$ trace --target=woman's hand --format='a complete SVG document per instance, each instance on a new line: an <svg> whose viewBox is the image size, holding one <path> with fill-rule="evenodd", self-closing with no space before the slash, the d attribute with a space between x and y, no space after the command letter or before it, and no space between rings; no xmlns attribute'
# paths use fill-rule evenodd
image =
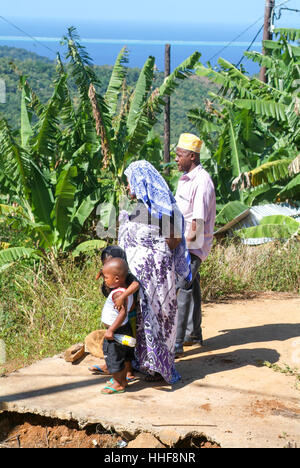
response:
<svg viewBox="0 0 300 468"><path fill-rule="evenodd" d="M168 246L171 249L169 250L174 250L181 242L182 239L180 238L166 238L166 242Z"/></svg>
<svg viewBox="0 0 300 468"><path fill-rule="evenodd" d="M113 299L114 304L115 308L119 311L125 306L126 296L125 296L122 294L115 294L112 299Z"/></svg>
<svg viewBox="0 0 300 468"><path fill-rule="evenodd" d="M97 274L95 279L97 280L102 276L103 276L102 270L100 270Z"/></svg>

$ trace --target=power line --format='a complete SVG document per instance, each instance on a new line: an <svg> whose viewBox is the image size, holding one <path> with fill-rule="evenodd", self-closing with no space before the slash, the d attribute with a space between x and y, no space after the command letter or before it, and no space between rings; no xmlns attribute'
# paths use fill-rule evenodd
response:
<svg viewBox="0 0 300 468"><path fill-rule="evenodd" d="M247 51L249 51L256 39L262 30L264 26L265 25L262 25L257 33L246 50ZM244 54L236 65L236 68L238 68L238 67L241 63L245 57L245 56Z"/></svg>
<svg viewBox="0 0 300 468"><path fill-rule="evenodd" d="M16 25L4 17L0 15L0 18L7 23L30 38L37 43L53 53L56 57L57 53L49 47L38 40L36 38L20 28Z"/></svg>
<svg viewBox="0 0 300 468"><path fill-rule="evenodd" d="M236 41L249 30L260 21L264 18L264 15L260 16L255 22L248 27L237 36L233 39L226 45L217 52L211 57L207 60L210 61L220 54L223 51ZM274 10L282 6L291 1L292 0L286 0L274 7ZM256 39L254 39L252 43L251 42L251 46L255 40ZM256 37L254 38L256 38L259 34L259 32ZM258 31L260 32L262 30Z"/></svg>
<svg viewBox="0 0 300 468"><path fill-rule="evenodd" d="M217 52L211 57L207 60L209 61L216 57L218 55L224 50L229 47L229 46L235 42L250 29L260 21L263 17L262 15L261 17L257 19L254 23L247 27L246 29L233 39L230 42ZM286 0L289 1L291 0Z"/></svg>
<svg viewBox="0 0 300 468"><path fill-rule="evenodd" d="M280 8L278 17L277 16L275 12L274 11L275 18L278 20L280 18L281 14L281 10L289 10L293 11L300 12L300 10L292 10L288 8L281 8L279 7L281 7L290 1L292 0L286 0L280 4L276 6L274 6L273 10L277 9ZM249 51L251 48L257 37L258 37L264 26L263 24L255 36L246 50L247 51ZM238 67L246 56L243 55L240 60L236 65L236 67Z"/></svg>

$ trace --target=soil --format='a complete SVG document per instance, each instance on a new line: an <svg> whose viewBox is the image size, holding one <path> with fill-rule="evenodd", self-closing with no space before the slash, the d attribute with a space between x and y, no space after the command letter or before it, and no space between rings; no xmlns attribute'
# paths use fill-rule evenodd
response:
<svg viewBox="0 0 300 468"><path fill-rule="evenodd" d="M101 426L91 426L84 430L80 430L76 422L62 421L55 419L47 418L36 415L12 413L6 412L0 415L0 447L3 448L110 448L117 447L121 439L117 434L106 433Z"/></svg>
<svg viewBox="0 0 300 468"><path fill-rule="evenodd" d="M114 433L109 433L100 425L91 425L84 429L79 428L77 422L63 421L56 419L48 418L37 415L5 412L0 415L0 448L119 448L123 446L124 442L121 437ZM177 448L220 448L218 444L209 441L203 437L188 437L177 444Z"/></svg>

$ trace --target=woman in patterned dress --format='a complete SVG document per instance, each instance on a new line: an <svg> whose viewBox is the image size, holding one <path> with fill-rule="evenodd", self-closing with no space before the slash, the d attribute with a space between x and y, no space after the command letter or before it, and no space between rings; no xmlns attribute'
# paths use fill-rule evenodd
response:
<svg viewBox="0 0 300 468"><path fill-rule="evenodd" d="M177 207L175 199L164 179L152 165L146 161L137 161L130 164L125 172L131 197L137 200L135 210L130 214L122 210L120 215L119 238L119 246L125 250L130 270L140 282L140 309L137 316L137 342L135 350L136 362L134 366L142 372L147 373L146 381L157 381L162 379L171 384L176 382L181 378L175 368L175 356L174 352L176 335L177 319L176 274L188 280L191 276L190 263L190 258L183 235L184 231L184 220Z"/></svg>

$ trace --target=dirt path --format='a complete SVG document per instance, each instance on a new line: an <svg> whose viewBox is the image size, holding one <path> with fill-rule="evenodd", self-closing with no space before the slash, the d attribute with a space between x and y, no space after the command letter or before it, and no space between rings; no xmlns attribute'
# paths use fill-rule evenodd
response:
<svg viewBox="0 0 300 468"><path fill-rule="evenodd" d="M97 423L106 429L115 431L124 440L134 439L140 432L149 432L167 446L174 446L187 437L202 437L223 447L300 447L300 381L296 374L300 371L300 298L286 294L264 294L250 300L233 300L216 303L206 303L203 308L203 328L205 347L186 347L184 356L177 361L177 368L182 376L182 381L172 387L167 385L145 384L142 374L139 381L132 383L123 395L101 396L100 391L107 378L90 374L86 368L95 360L89 355L79 365L71 365L58 356L43 360L0 379L0 409L6 412L23 414L27 413L64 420L77 421L81 429Z"/></svg>

